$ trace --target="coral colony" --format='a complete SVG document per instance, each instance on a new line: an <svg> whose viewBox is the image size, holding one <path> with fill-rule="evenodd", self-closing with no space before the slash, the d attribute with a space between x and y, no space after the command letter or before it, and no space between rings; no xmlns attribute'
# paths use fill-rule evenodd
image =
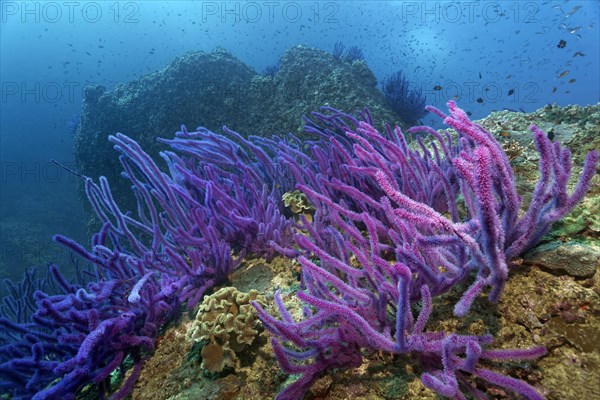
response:
<svg viewBox="0 0 600 400"><path fill-rule="evenodd" d="M271 335L273 348L283 371L300 377L281 391L278 399L300 399L316 379L333 369L359 366L366 351L416 355L423 365L422 383L441 395L462 400L468 392L479 398L486 395L471 382L474 377L535 400L543 397L527 383L480 366L479 360L525 360L543 356L545 348L491 350L492 335L472 336L426 330L433 298L464 282L470 285L454 308L456 316L466 316L474 300L485 291L490 301L498 301L508 276L510 260L531 247L586 194L597 165L598 152L589 153L575 190L566 193L572 165L570 151L551 141L535 126L530 127L540 156L540 178L528 208L524 211L507 157L490 133L472 121L451 101L449 116L432 107L427 108L457 132L457 137L422 126L409 129L409 133L428 132L435 140L428 144L418 135L418 151L410 148L399 128L377 132L367 110L355 117L327 108L306 121L305 130L317 139L303 142L291 134L283 138L242 137L226 128L222 136L201 128L191 133L184 128L171 140L161 140L173 150L161 153L169 171L165 174L135 141L123 135L110 136L139 205L135 213L120 209L113 199L107 179L100 177L98 184L85 177L86 194L102 226L92 239L90 249L58 234L55 239L94 266L76 281L69 281L52 265L44 279L27 270L21 283L11 284L0 308L0 390L12 399L72 399L83 390L95 389L99 397L123 398L130 393L144 362L152 354L160 328L177 318L181 306L195 307L208 289L222 282L247 253L272 259L278 253L298 259L302 266L302 288L297 295L304 303L304 319L296 322L286 309L279 293L274 296L282 319L272 316L256 303L260 318ZM315 211L311 222L302 216L298 222L285 207L281 196L296 189L305 194ZM118 389L110 378L129 366L133 370ZM421 307L415 316L410 308L418 302Z"/></svg>
<svg viewBox="0 0 600 400"><path fill-rule="evenodd" d="M420 88L411 87L411 84L405 76L402 71L397 71L384 79L381 84L381 88L388 106L406 123L411 126L416 124L420 119L426 115L426 99Z"/></svg>

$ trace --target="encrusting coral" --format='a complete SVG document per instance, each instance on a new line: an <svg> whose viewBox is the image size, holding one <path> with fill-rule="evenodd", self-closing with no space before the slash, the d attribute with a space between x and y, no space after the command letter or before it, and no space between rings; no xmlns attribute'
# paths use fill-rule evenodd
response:
<svg viewBox="0 0 600 400"><path fill-rule="evenodd" d="M225 287L206 297L200 306L195 320L188 332L188 336L195 341L208 341L201 350L203 368L212 373L219 372L227 367L240 368L240 361L236 353L240 353L252 344L259 332L261 325L260 321L257 317L257 312L250 302L254 301L259 303L266 304L264 296L259 295L257 290L251 290L247 293L241 292L233 287Z"/></svg>

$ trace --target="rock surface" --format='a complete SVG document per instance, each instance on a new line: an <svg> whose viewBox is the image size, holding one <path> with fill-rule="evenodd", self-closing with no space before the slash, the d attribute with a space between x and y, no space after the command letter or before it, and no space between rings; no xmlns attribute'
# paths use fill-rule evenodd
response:
<svg viewBox="0 0 600 400"><path fill-rule="evenodd" d="M109 90L99 86L86 87L80 127L75 137L75 157L79 173L96 179L100 174L107 177L118 203L134 210L128 182L119 176L122 170L111 144L107 139L108 135L120 132L134 138L151 157L157 157L163 146L156 142L157 137L171 138L183 123L190 129L202 126L218 133L224 125L246 136L250 134L268 136L290 132L301 133L302 116L325 106L331 106L350 113L368 107L376 123L381 127L383 122L399 122L395 114L387 107L383 95L377 88L377 79L364 61L359 60L351 63L323 51L298 45L285 52L280 59L278 71L273 75L261 75L221 48L209 53L197 52L185 54L158 71L126 84L120 84Z"/></svg>
<svg viewBox="0 0 600 400"><path fill-rule="evenodd" d="M590 245L574 243L550 242L539 246L535 249L524 256L524 261L538 265L550 270L558 272L563 272L574 277L583 277L588 278L594 275L599 265L600 259L600 249Z"/></svg>

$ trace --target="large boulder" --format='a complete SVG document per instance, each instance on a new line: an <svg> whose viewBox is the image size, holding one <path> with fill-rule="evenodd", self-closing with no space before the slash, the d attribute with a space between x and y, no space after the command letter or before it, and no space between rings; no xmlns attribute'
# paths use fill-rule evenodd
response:
<svg viewBox="0 0 600 400"><path fill-rule="evenodd" d="M108 135L121 132L137 140L152 157L156 157L163 146L156 142L157 137L171 138L183 123L192 130L200 125L218 133L224 125L243 134L270 135L291 132L302 134L302 116L327 105L349 112L368 107L376 123L381 127L384 121L394 122L397 118L386 104L383 95L377 88L377 79L363 60L349 62L323 51L302 46L290 48L281 58L277 72L270 75L260 74L221 48L209 53L195 52L180 56L162 69L125 84L120 84L109 90L99 86L91 86L85 89L81 123L76 135L75 156L79 172L93 178L103 175L107 176L117 200L126 209L133 209L129 182L119 177L121 169L117 155L107 139Z"/></svg>

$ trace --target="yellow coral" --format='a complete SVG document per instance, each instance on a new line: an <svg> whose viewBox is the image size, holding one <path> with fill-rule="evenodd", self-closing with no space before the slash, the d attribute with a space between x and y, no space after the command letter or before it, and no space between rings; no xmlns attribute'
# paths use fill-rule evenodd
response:
<svg viewBox="0 0 600 400"><path fill-rule="evenodd" d="M295 214L299 214L314 211L314 207L310 204L305 194L298 190L293 191L284 193L282 196L285 206L289 208Z"/></svg>
<svg viewBox="0 0 600 400"><path fill-rule="evenodd" d="M256 315L256 311L249 301L256 301L262 305L266 302L264 297L258 294L255 289L247 293L239 292L235 287L226 287L205 298L199 309L194 322L188 331L188 337L196 341L208 341L201 350L203 368L211 372L221 372L225 367L240 368L240 362L236 353L240 353L252 344L259 332L260 322Z"/></svg>

